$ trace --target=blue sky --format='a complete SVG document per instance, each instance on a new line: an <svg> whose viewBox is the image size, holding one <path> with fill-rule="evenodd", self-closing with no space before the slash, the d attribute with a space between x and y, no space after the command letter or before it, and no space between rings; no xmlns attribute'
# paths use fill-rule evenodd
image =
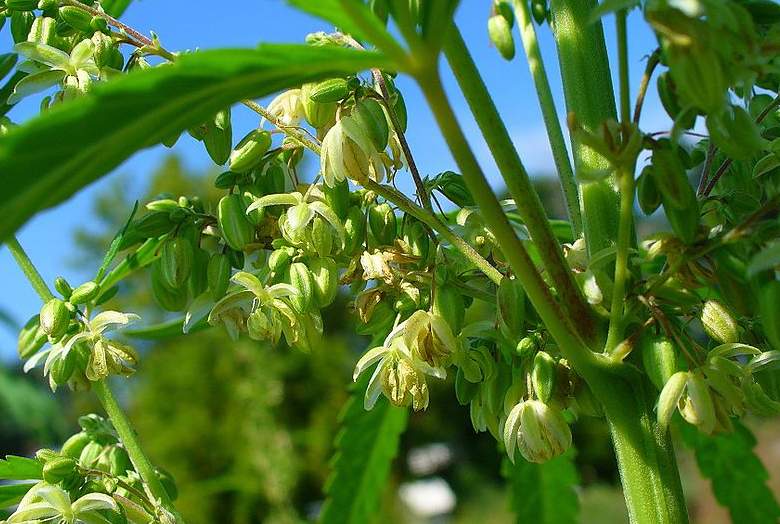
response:
<svg viewBox="0 0 780 524"><path fill-rule="evenodd" d="M280 0L206 2L202 0L142 0L133 2L123 18L126 23L144 33L155 31L167 49L176 50L228 47L251 47L261 42L301 42L307 33L332 29L328 24L295 11ZM518 53L511 63L505 62L489 44L486 27L490 1L463 0L457 14L457 20L529 171L533 173L551 173L553 165L541 115L518 35L514 32ZM89 279L97 268L74 268L67 262L73 259L73 230L91 220L91 201L121 173L134 181L130 190L140 197L146 180L169 150L159 146L138 153L109 175L85 189L66 203L37 215L20 230L18 238L49 284L58 275L64 275L73 285ZM409 117L408 138L422 174L433 174L456 167L420 94L408 79L400 78L397 83L405 95ZM21 324L39 309L40 302L4 247L0 247L0 308ZM449 75L445 71L445 84L464 128L483 167L497 188L500 178L466 105ZM636 10L629 17L629 63L632 81L632 94L636 91L644 66L643 58L654 48L654 38ZM564 108L553 40L547 25L538 30L542 52L561 116ZM193 169L204 170L213 166L200 144L184 136L173 149ZM668 127L653 88L648 98L642 124L645 131L663 130ZM0 359L14 362L16 334L0 324ZM238 107L233 118L236 139L257 123L253 115ZM38 101L24 101L8 115L17 123L36 115ZM611 63L615 64L613 18L604 19ZM0 53L11 49L10 33L6 28L0 35Z"/></svg>

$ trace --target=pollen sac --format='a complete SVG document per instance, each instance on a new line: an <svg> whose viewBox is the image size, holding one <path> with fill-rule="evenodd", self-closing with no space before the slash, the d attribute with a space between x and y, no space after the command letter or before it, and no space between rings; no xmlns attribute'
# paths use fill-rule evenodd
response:
<svg viewBox="0 0 780 524"><path fill-rule="evenodd" d="M401 407L412 406L415 411L425 410L429 402L429 390L424 374L416 368L408 358L396 358L393 362L383 367L380 378L383 391L392 404Z"/></svg>

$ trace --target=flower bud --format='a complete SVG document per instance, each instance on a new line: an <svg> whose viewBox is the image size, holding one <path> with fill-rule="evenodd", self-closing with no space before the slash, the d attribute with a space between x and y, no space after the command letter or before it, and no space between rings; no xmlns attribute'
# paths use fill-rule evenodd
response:
<svg viewBox="0 0 780 524"><path fill-rule="evenodd" d="M552 396L555 387L556 369L556 364L552 357L544 351L540 351L535 355L533 365L531 380L534 390L539 399L545 403L549 402Z"/></svg>
<svg viewBox="0 0 780 524"><path fill-rule="evenodd" d="M314 284L312 275L305 263L295 262L290 265L287 271L287 278L290 284L299 292L295 295L291 295L289 299L291 304L296 311L301 314L305 313L311 308L314 303Z"/></svg>
<svg viewBox="0 0 780 524"><path fill-rule="evenodd" d="M530 358L536 350L536 343L532 337L526 336L521 339L518 343L516 348L516 352L518 356L522 359Z"/></svg>
<svg viewBox="0 0 780 524"><path fill-rule="evenodd" d="M33 315L28 321L19 333L17 349L20 358L25 360L37 352L47 342L47 335L40 326L39 319L39 315Z"/></svg>
<svg viewBox="0 0 780 524"><path fill-rule="evenodd" d="M209 260L207 268L207 283L212 299L216 301L222 298L227 291L229 285L231 273L231 266L227 255L220 253L214 253Z"/></svg>
<svg viewBox="0 0 780 524"><path fill-rule="evenodd" d="M98 295L100 290L98 284L93 281L88 281L78 286L72 293L69 300L73 304L82 304L87 303L95 299Z"/></svg>
<svg viewBox="0 0 780 524"><path fill-rule="evenodd" d="M311 126L318 130L332 125L335 121L336 110L338 105L334 102L328 103L317 102L311 98L312 91L316 84L308 83L301 86L301 103L304 115Z"/></svg>
<svg viewBox="0 0 780 524"><path fill-rule="evenodd" d="M91 442L91 439L87 433L83 431L75 434L68 438L63 445L60 451L61 455L75 459L78 459L86 445Z"/></svg>
<svg viewBox="0 0 780 524"><path fill-rule="evenodd" d="M434 315L441 317L451 329L453 333L459 333L463 326L464 322L466 308L463 296L456 287L445 282L437 286L434 296L431 311Z"/></svg>
<svg viewBox="0 0 780 524"><path fill-rule="evenodd" d="M388 123L383 108L376 100L370 99L363 99L358 102L350 115L357 124L368 136L377 151L382 151L388 146L389 130Z"/></svg>
<svg viewBox="0 0 780 524"><path fill-rule="evenodd" d="M171 288L178 289L184 284L191 273L194 253L192 245L187 238L181 237L168 240L164 243L161 250L160 263L162 276L166 284Z"/></svg>
<svg viewBox="0 0 780 524"><path fill-rule="evenodd" d="M370 208L368 214L369 226L370 230L374 237L380 245L393 245L397 234L397 219L391 207L388 203L382 203Z"/></svg>
<svg viewBox="0 0 780 524"><path fill-rule="evenodd" d="M690 201L690 195L693 194L693 189L688 180L685 169L675 149L669 145L665 145L654 150L652 157L652 171L650 172L656 187L663 197L666 210L670 205L683 210Z"/></svg>
<svg viewBox="0 0 780 524"><path fill-rule="evenodd" d="M350 256L362 249L365 241L366 221L366 216L360 208L353 206L348 210L346 219L344 221L345 241L344 254Z"/></svg>
<svg viewBox="0 0 780 524"><path fill-rule="evenodd" d="M349 84L347 80L343 78L328 79L312 84L307 88L309 97L312 101L323 104L338 102L346 97L349 92Z"/></svg>
<svg viewBox="0 0 780 524"><path fill-rule="evenodd" d="M311 224L310 236L312 246L320 257L327 257L331 255L333 244L333 231L331 226L324 219L319 216L316 216L312 219Z"/></svg>
<svg viewBox="0 0 780 524"><path fill-rule="evenodd" d="M263 308L256 308L249 316L247 320L247 331L250 338L260 341L268 341L275 346L280 340L282 332L280 323L278 318Z"/></svg>
<svg viewBox="0 0 780 524"><path fill-rule="evenodd" d="M232 146L232 135L231 112L229 108L217 113L214 118L206 123L204 127L203 142L210 157L218 165L224 165L230 157Z"/></svg>
<svg viewBox="0 0 780 524"><path fill-rule="evenodd" d="M572 438L570 429L563 416L561 411L538 400L527 400L515 406L507 417L504 428L504 441L509 458L514 462L514 452L517 447L524 458L531 462L542 463L563 453L571 446Z"/></svg>
<svg viewBox="0 0 780 524"><path fill-rule="evenodd" d="M80 466L86 468L91 468L95 467L99 458L103 454L104 445L94 440L92 440L86 444L80 453L78 461Z"/></svg>
<svg viewBox="0 0 780 524"><path fill-rule="evenodd" d="M57 484L67 479L76 474L76 461L69 457L57 457L46 462L43 466L43 479L50 484Z"/></svg>
<svg viewBox="0 0 780 524"><path fill-rule="evenodd" d="M350 207L350 197L351 195L347 181L342 181L330 186L326 184L321 186L327 206L332 209L336 216L343 220L347 218Z"/></svg>
<svg viewBox="0 0 780 524"><path fill-rule="evenodd" d="M338 292L338 267L332 258L321 257L312 259L309 265L309 270L312 276L314 291L317 302L320 308L326 307L332 303Z"/></svg>
<svg viewBox="0 0 780 524"><path fill-rule="evenodd" d="M81 32L92 34L94 30L91 28L92 15L78 7L72 6L62 6L59 10L59 15L62 20L75 29Z"/></svg>
<svg viewBox="0 0 780 524"><path fill-rule="evenodd" d="M642 211L645 215L649 215L655 212L661 204L661 195L655 183L652 173L652 166L645 166L636 181L637 189L637 200Z"/></svg>
<svg viewBox="0 0 780 524"><path fill-rule="evenodd" d="M378 151L368 137L366 132L351 115L341 118L326 134L322 141L322 151L320 159L322 174L326 185L332 186L336 183L348 179L352 180L359 184L363 184L368 179L381 182L384 177L385 169Z"/></svg>
<svg viewBox="0 0 780 524"><path fill-rule="evenodd" d="M715 113L722 109L725 103L728 84L716 49L710 45L673 45L663 42L662 46L670 68L670 73L677 87L677 91L684 105L692 105L706 113Z"/></svg>
<svg viewBox="0 0 780 524"><path fill-rule="evenodd" d="M230 154L229 159L229 170L238 173L247 173L261 162L264 155L271 145L271 137L270 132L258 129L251 131L238 143Z"/></svg>
<svg viewBox="0 0 780 524"><path fill-rule="evenodd" d="M650 380L660 391L678 369L677 358L675 347L671 340L661 335L657 335L645 333L640 339L640 350L644 369Z"/></svg>
<svg viewBox="0 0 780 524"><path fill-rule="evenodd" d="M67 383L75 371L75 367L77 355L75 351L72 351L63 358L59 358L52 363L49 369L50 386L51 384L53 389L57 386L61 386Z"/></svg>
<svg viewBox="0 0 780 524"><path fill-rule="evenodd" d="M547 18L549 13L548 4L547 0L531 0L531 12L533 17L535 21L538 25L542 25Z"/></svg>
<svg viewBox="0 0 780 524"><path fill-rule="evenodd" d="M724 344L738 342L739 338L738 326L732 315L724 305L717 301L713 300L707 300L704 305L701 312L700 320L705 331L710 338Z"/></svg>
<svg viewBox="0 0 780 524"><path fill-rule="evenodd" d="M47 335L53 339L57 339L64 335L70 322L71 314L63 301L54 297L44 304L40 312L40 322L41 328Z"/></svg>
<svg viewBox="0 0 780 524"><path fill-rule="evenodd" d="M466 405L473 400L479 390L479 386L478 383L472 382L466 379L465 373L462 368L458 368L455 380L455 389L456 397L460 405Z"/></svg>
<svg viewBox="0 0 780 524"><path fill-rule="evenodd" d="M499 14L491 15L488 21L488 34L491 41L504 59L509 60L513 60L515 53L515 47L513 39L511 27L507 19Z"/></svg>
<svg viewBox="0 0 780 524"><path fill-rule="evenodd" d="M500 331L505 338L509 340L516 340L518 336L524 332L523 330L525 318L525 293L521 285L517 279L511 279L505 276L498 285L496 296L497 323Z"/></svg>
<svg viewBox="0 0 780 524"><path fill-rule="evenodd" d="M106 458L106 465L109 473L116 476L123 476L129 471L133 471L133 467L126 450L118 445L115 445L110 448L105 456Z"/></svg>
<svg viewBox="0 0 780 524"><path fill-rule="evenodd" d="M450 328L442 317L418 309L407 319L404 325L404 342L413 355L433 367L446 367L450 362L452 354L457 350L458 344Z"/></svg>
<svg viewBox="0 0 780 524"><path fill-rule="evenodd" d="M186 287L175 288L171 288L162 274L162 266L159 258L152 265L150 277L153 297L159 306L168 311L181 311L186 307L188 296Z"/></svg>
<svg viewBox="0 0 780 524"><path fill-rule="evenodd" d="M72 288L65 278L61 276L59 276L55 279L54 284L55 290L66 300L70 299L71 295L73 291Z"/></svg>
<svg viewBox="0 0 780 524"><path fill-rule="evenodd" d="M222 234L223 238L229 247L236 251L242 251L246 245L250 243L254 240L255 232L255 228L246 216L244 202L243 198L240 195L232 194L223 197L218 204L218 221Z"/></svg>

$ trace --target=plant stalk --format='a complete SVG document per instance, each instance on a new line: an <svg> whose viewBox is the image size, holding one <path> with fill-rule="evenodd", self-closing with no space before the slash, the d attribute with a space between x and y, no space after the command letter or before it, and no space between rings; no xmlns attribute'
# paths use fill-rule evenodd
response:
<svg viewBox="0 0 780 524"><path fill-rule="evenodd" d="M587 343L594 343L597 337L597 320L595 314L583 296L563 255L560 245L554 235L539 198L522 163L501 117L457 28L453 25L445 37L444 51L452 70L477 122L517 207L519 213L539 253L542 263L554 286L563 308ZM477 197L477 191L487 191L492 201L496 200L488 185L477 190L470 188L473 195ZM467 167L478 169L477 173L484 178L478 165ZM480 206L483 213L485 209Z"/></svg>
<svg viewBox="0 0 780 524"><path fill-rule="evenodd" d="M468 187L474 198L487 225L497 239L509 263L535 309L566 357L573 366L586 380L595 379L600 370L595 354L590 351L556 301L550 293L548 286L542 278L521 241L517 237L478 163L458 123L436 71L427 71L416 78L424 94Z"/></svg>
<svg viewBox="0 0 780 524"><path fill-rule="evenodd" d="M530 72L534 81L538 99L557 171L572 226L574 239L579 238L583 233L583 229L578 188L564 138L557 111L539 46L528 3L524 0L514 0L514 10L527 59Z"/></svg>
<svg viewBox="0 0 780 524"><path fill-rule="evenodd" d="M634 230L633 210L634 196L634 180L633 173L627 170L621 170L618 176L618 181L620 185L620 195L621 199L618 236L616 250L615 273L610 312L609 326L606 347L607 352L613 351L622 340L625 316L626 283L629 273L628 261Z"/></svg>
<svg viewBox="0 0 780 524"><path fill-rule="evenodd" d="M156 474L152 465L143 452L134 430L131 425L129 420L117 402L107 383L102 380L91 382L92 388L116 430L133 464L154 498L159 499L165 509L177 517L177 521L182 522L167 493ZM16 238L12 236L5 242L17 263L44 303L55 297L35 266Z"/></svg>

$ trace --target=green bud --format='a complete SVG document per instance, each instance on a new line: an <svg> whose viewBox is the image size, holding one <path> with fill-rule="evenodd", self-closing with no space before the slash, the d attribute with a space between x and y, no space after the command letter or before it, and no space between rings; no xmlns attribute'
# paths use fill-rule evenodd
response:
<svg viewBox="0 0 780 524"><path fill-rule="evenodd" d="M320 257L327 257L331 255L333 244L334 233L332 227L324 219L319 216L315 216L312 220L310 234L312 245Z"/></svg>
<svg viewBox="0 0 780 524"><path fill-rule="evenodd" d="M92 281L88 281L77 287L73 292L69 300L73 304L82 304L87 303L95 299L98 295L100 290L98 284Z"/></svg>
<svg viewBox="0 0 780 524"><path fill-rule="evenodd" d="M11 18L10 27L12 36L14 43L18 43L26 41L34 23L35 17L33 13L29 11L11 11Z"/></svg>
<svg viewBox="0 0 780 524"><path fill-rule="evenodd" d="M70 322L71 314L63 301L54 297L45 303L40 312L40 322L42 330L53 339L57 339L64 335Z"/></svg>
<svg viewBox="0 0 780 524"><path fill-rule="evenodd" d="M348 94L350 89L349 82L343 78L332 78L315 83L308 88L308 94L310 99L315 102L322 103L330 103L337 102L345 98Z"/></svg>
<svg viewBox="0 0 780 524"><path fill-rule="evenodd" d="M652 166L645 166L637 179L636 186L638 204L645 215L649 215L655 212L661 204L661 195L655 183L652 173Z"/></svg>
<svg viewBox="0 0 780 524"><path fill-rule="evenodd" d="M517 354L521 359L525 359L529 358L533 355L536 350L536 343L533 337L528 336L522 338L518 343L516 349Z"/></svg>
<svg viewBox="0 0 780 524"><path fill-rule="evenodd" d="M20 358L25 360L37 352L47 342L47 335L42 329L39 322L39 315L33 315L28 321L19 333L17 350Z"/></svg>
<svg viewBox="0 0 780 524"><path fill-rule="evenodd" d="M50 45L52 44L56 34L56 22L54 18L48 17L37 17L34 21L27 36L27 41L30 42Z"/></svg>
<svg viewBox="0 0 780 524"><path fill-rule="evenodd" d="M271 137L270 132L258 129L249 132L235 147L231 153L229 159L229 169L234 172L241 173L246 173L255 167L260 164L264 155L271 145Z"/></svg>
<svg viewBox="0 0 780 524"><path fill-rule="evenodd" d="M70 298L73 291L72 288L65 278L61 276L57 276L54 282L55 289L66 301Z"/></svg>
<svg viewBox="0 0 780 524"><path fill-rule="evenodd" d="M708 114L720 111L725 104L728 85L718 53L714 45L697 45L686 46L664 45L665 54L670 68L670 72L683 105L691 105Z"/></svg>
<svg viewBox="0 0 780 524"><path fill-rule="evenodd" d="M380 245L393 245L397 234L397 219L391 207L388 203L383 203L374 206L369 209L368 217L370 230L374 237Z"/></svg>
<svg viewBox="0 0 780 524"><path fill-rule="evenodd" d="M688 180L686 171L675 149L665 146L654 149L652 159L652 168L650 172L656 187L663 197L666 210L669 205L678 208L685 208L689 203L691 194L695 196L694 191Z"/></svg>
<svg viewBox="0 0 780 524"><path fill-rule="evenodd" d="M121 476L134 469L128 455L127 451L123 448L117 445L111 447L106 455L108 472L116 476Z"/></svg>
<svg viewBox="0 0 780 524"><path fill-rule="evenodd" d="M430 238L426 227L420 222L407 217L407 222L404 227L404 236L403 238L409 249L409 254L419 258L420 260L418 267L423 267L427 265L431 254L430 243Z"/></svg>
<svg viewBox="0 0 780 524"><path fill-rule="evenodd" d="M640 339L640 348L644 370L652 382L660 391L678 369L676 348L669 339L661 335L657 335L645 333Z"/></svg>
<svg viewBox="0 0 780 524"><path fill-rule="evenodd" d="M497 289L496 302L498 327L500 331L505 338L509 340L516 340L518 336L524 333L525 309L525 293L521 285L517 279L512 279L505 277L501 281Z"/></svg>
<svg viewBox="0 0 780 524"><path fill-rule="evenodd" d="M307 266L300 262L295 262L290 265L287 271L287 277L290 283L299 293L290 297L290 302L297 312L303 314L309 311L314 302L314 283L312 275Z"/></svg>
<svg viewBox="0 0 780 524"><path fill-rule="evenodd" d="M714 430L717 422L715 410L710 389L700 371L695 371L688 374L686 385L687 393L682 399L680 403L680 413L686 421L696 426L701 431L707 434L711 434Z"/></svg>
<svg viewBox="0 0 780 524"><path fill-rule="evenodd" d="M350 192L348 182L344 180L335 183L332 187L324 184L322 186L322 190L324 194L326 203L341 220L346 219L349 211L350 203Z"/></svg>
<svg viewBox="0 0 780 524"><path fill-rule="evenodd" d="M232 135L231 112L229 108L217 113L213 119L206 123L204 130L203 142L210 157L218 165L224 165L230 157L232 146Z"/></svg>
<svg viewBox="0 0 780 524"><path fill-rule="evenodd" d="M187 238L179 237L169 240L164 243L161 250L160 261L162 277L167 285L171 288L177 289L183 285L187 280L192 270L194 253L193 247Z"/></svg>
<svg viewBox="0 0 780 524"><path fill-rule="evenodd" d="M221 299L226 293L229 285L231 273L231 266L227 255L220 253L214 253L209 260L207 270L207 280L208 288L214 301Z"/></svg>
<svg viewBox="0 0 780 524"><path fill-rule="evenodd" d="M67 479L76 473L76 462L73 458L67 457L59 457L46 462L43 467L43 479L50 484L57 484Z"/></svg>
<svg viewBox="0 0 780 524"><path fill-rule="evenodd" d="M321 257L312 259L308 267L312 276L313 288L318 305L322 308L326 307L332 303L337 295L339 286L338 267L332 258Z"/></svg>
<svg viewBox="0 0 780 524"><path fill-rule="evenodd" d="M153 238L161 236L171 231L177 225L171 219L167 212L155 212L145 215L131 224L130 231L138 235L142 238Z"/></svg>
<svg viewBox="0 0 780 524"><path fill-rule="evenodd" d="M473 197L466 186L462 175L456 173L451 171L446 171L436 176L437 188L452 202L461 208L475 205Z"/></svg>
<svg viewBox="0 0 780 524"><path fill-rule="evenodd" d="M364 131L378 151L382 151L388 146L389 130L388 123L383 108L376 100L370 99L363 99L358 102L350 115L360 127Z"/></svg>
<svg viewBox="0 0 780 524"><path fill-rule="evenodd" d="M531 377L534 390L541 401L546 403L550 401L555 387L556 369L556 364L552 357L544 351L540 351L535 355Z"/></svg>
<svg viewBox="0 0 780 524"><path fill-rule="evenodd" d="M226 196L221 199L218 205L218 219L219 225L222 231L222 235L228 246L237 251L242 251L246 245L254 241L255 231L254 227L246 216L244 201L240 195L232 194Z"/></svg>
<svg viewBox="0 0 780 524"><path fill-rule="evenodd" d="M149 210L161 212L172 213L180 210L179 201L169 198L164 198L151 201L144 206Z"/></svg>
<svg viewBox="0 0 780 524"><path fill-rule="evenodd" d="M362 250L365 241L366 223L366 216L359 207L354 206L349 209L346 218L344 222L345 240L344 254L350 256Z"/></svg>
<svg viewBox="0 0 780 524"><path fill-rule="evenodd" d="M209 253L205 250L198 247L193 250L192 267L187 283L188 289L191 297L196 297L200 295L208 289L208 265L210 261Z"/></svg>
<svg viewBox="0 0 780 524"><path fill-rule="evenodd" d="M513 60L515 53L515 47L510 23L505 18L499 14L491 15L488 21L488 34L491 41L504 59L509 60Z"/></svg>
<svg viewBox="0 0 780 524"><path fill-rule="evenodd" d="M227 171L220 174L216 177L214 182L214 186L219 189L224 189L229 190L239 183L238 182L242 175L231 171Z"/></svg>
<svg viewBox="0 0 780 524"><path fill-rule="evenodd" d="M689 373L684 371L678 371L669 378L664 385L660 393L657 408L657 421L663 432L667 428L684 392L686 384L688 380Z"/></svg>
<svg viewBox="0 0 780 524"><path fill-rule="evenodd" d="M279 273L285 270L289 264L295 252L294 248L283 247L273 251L269 256L268 261L268 265L271 270L276 273Z"/></svg>
<svg viewBox="0 0 780 524"><path fill-rule="evenodd" d="M49 372L50 380L55 384L59 386L66 384L73 374L75 370L77 355L75 351L71 351L64 358L60 358L54 361L50 367Z"/></svg>
<svg viewBox="0 0 780 524"><path fill-rule="evenodd" d="M245 257L243 251L238 251L231 249L227 249L226 253L230 262L231 267L240 270L244 269L245 261Z"/></svg>
<svg viewBox="0 0 780 524"><path fill-rule="evenodd" d="M63 445L60 451L61 455L75 459L79 458L85 446L91 442L91 439L87 433L83 431L75 434L68 438Z"/></svg>
<svg viewBox="0 0 780 524"><path fill-rule="evenodd" d="M713 300L707 300L702 309L700 318L703 328L709 337L723 344L739 342L739 331L738 326L732 315L724 305L717 301Z"/></svg>
<svg viewBox="0 0 780 524"><path fill-rule="evenodd" d="M466 306L463 296L456 287L450 284L444 283L436 287L431 312L444 319L446 323L455 334L459 333L463 326L464 322Z"/></svg>
<svg viewBox="0 0 780 524"><path fill-rule="evenodd" d="M82 32L91 34L94 30L91 25L92 19L92 15L85 11L75 6L61 6L59 12L59 14L62 20L75 29Z"/></svg>
<svg viewBox="0 0 780 524"><path fill-rule="evenodd" d="M460 368L458 368L455 380L455 389L456 397L460 405L464 406L470 403L475 397L479 391L479 384L470 381L466 379L464 371Z"/></svg>
<svg viewBox="0 0 780 524"><path fill-rule="evenodd" d="M186 287L182 286L179 288L171 288L167 283L167 281L163 274L162 264L159 258L152 264L151 279L153 297L159 306L168 311L182 311L186 306L188 298L188 293Z"/></svg>
<svg viewBox="0 0 780 524"><path fill-rule="evenodd" d="M531 0L531 12L533 17L535 21L538 25L542 25L547 18L549 13L547 0Z"/></svg>
<svg viewBox="0 0 780 524"><path fill-rule="evenodd" d="M88 468L93 468L97 463L98 459L102 453L104 446L96 441L92 440L85 445L80 454L78 461L81 467Z"/></svg>
<svg viewBox="0 0 780 524"><path fill-rule="evenodd" d="M311 98L312 91L316 84L308 83L301 86L301 102L306 120L317 130L328 127L334 123L338 104L334 102L330 103L321 103L316 101Z"/></svg>

